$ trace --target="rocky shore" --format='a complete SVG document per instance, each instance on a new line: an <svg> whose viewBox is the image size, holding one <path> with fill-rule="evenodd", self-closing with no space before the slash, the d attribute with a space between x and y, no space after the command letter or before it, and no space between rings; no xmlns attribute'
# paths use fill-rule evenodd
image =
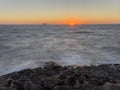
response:
<svg viewBox="0 0 120 90"><path fill-rule="evenodd" d="M113 64L106 65L90 66L61 66L53 62L46 62L44 66L45 67L32 69L28 69L1 76L0 77L0 90L120 90L120 65L118 64L111 65Z"/></svg>

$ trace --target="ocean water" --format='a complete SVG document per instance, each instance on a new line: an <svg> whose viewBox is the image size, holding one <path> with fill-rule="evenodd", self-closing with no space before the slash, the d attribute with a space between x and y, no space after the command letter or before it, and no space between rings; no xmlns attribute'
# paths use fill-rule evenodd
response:
<svg viewBox="0 0 120 90"><path fill-rule="evenodd" d="M63 65L76 65L74 64L81 65L87 65L108 64L120 64L120 25L78 25L74 26L60 25L0 25L0 75L6 74L12 72L17 71L28 68L34 68L43 65L40 63L48 61L53 61Z"/></svg>

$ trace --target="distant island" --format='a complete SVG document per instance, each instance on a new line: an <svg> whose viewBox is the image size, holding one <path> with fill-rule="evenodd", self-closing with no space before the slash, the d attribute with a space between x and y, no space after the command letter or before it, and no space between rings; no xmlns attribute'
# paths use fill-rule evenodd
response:
<svg viewBox="0 0 120 90"><path fill-rule="evenodd" d="M47 23L42 23L42 25L47 25Z"/></svg>

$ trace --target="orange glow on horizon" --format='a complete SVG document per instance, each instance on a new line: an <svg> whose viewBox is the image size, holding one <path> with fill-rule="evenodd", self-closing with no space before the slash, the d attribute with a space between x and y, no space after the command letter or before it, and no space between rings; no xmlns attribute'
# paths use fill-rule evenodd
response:
<svg viewBox="0 0 120 90"><path fill-rule="evenodd" d="M73 26L76 24L74 22L69 22L71 23L68 25Z"/></svg>
<svg viewBox="0 0 120 90"><path fill-rule="evenodd" d="M34 18L28 19L30 18L18 18L20 19L15 18L7 19L9 18L3 19L5 18L0 19L0 24L40 24L44 23L51 24L64 24L72 26L79 24L116 24L114 23L119 24L120 22L120 20L108 20L110 19L102 20L104 19L98 20L85 19L81 18L83 19L79 18L70 18L62 17L64 18L52 19L54 18L49 19L45 19L39 18L41 19Z"/></svg>
<svg viewBox="0 0 120 90"><path fill-rule="evenodd" d="M68 18L66 19L65 19L63 23L68 25L73 26L77 24L82 24L82 22L78 21L81 19L74 18ZM82 21L83 20L81 20L81 21Z"/></svg>

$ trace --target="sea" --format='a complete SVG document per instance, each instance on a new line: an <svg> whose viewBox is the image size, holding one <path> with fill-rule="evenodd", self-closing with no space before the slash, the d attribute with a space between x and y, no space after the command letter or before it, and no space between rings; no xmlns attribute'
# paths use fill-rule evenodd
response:
<svg viewBox="0 0 120 90"><path fill-rule="evenodd" d="M42 24L44 25L0 25L0 75L2 75L7 74L12 72L30 68L34 68L42 66L42 63L52 61L62 65L82 65L80 66L89 65L110 64L120 64L120 25L118 24L111 24L99 25L101 24L95 25L76 25L72 26L66 25L46 25Z"/></svg>

